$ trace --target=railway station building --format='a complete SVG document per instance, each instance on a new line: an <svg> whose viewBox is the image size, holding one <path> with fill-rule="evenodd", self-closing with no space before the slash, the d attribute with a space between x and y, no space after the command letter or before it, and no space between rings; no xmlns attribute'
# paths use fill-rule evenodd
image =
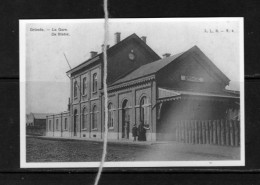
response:
<svg viewBox="0 0 260 185"><path fill-rule="evenodd" d="M135 123L138 127L141 122L146 126L146 141L171 141L191 143L228 145L239 146L240 138L240 107L240 95L238 91L227 90L230 80L196 45L187 50L174 55L167 53L161 57L152 50L146 42L147 38L138 36L133 34L122 40L120 38L120 33L115 33L115 45L107 47L108 63L107 79L108 89L108 139L115 140L133 140L132 133L132 128ZM46 135L57 137L72 137L102 139L104 132L104 98L103 79L104 75L103 52L99 53L92 51L90 58L86 61L68 71L67 74L70 78L70 97L67 111L57 114L47 116L46 125Z"/></svg>

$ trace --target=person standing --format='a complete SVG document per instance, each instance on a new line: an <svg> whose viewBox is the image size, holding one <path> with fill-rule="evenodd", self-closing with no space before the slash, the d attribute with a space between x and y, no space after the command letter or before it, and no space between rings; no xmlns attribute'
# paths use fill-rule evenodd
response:
<svg viewBox="0 0 260 185"><path fill-rule="evenodd" d="M141 122L138 127L138 141L146 141L146 130L149 130L150 129L149 125L146 125L142 122Z"/></svg>
<svg viewBox="0 0 260 185"><path fill-rule="evenodd" d="M134 137L134 141L136 141L137 133L137 129L136 124L134 124L132 130L132 136Z"/></svg>
<svg viewBox="0 0 260 185"><path fill-rule="evenodd" d="M138 127L138 141L145 141L146 139L145 133L146 134L145 132L147 131L144 129L144 124L145 123L141 122Z"/></svg>

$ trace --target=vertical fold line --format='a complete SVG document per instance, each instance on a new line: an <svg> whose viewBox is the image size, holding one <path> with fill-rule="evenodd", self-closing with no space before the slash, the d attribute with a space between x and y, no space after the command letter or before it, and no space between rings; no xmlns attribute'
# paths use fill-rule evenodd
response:
<svg viewBox="0 0 260 185"><path fill-rule="evenodd" d="M104 12L105 16L104 31L104 40L103 59L103 74L104 72L103 79L104 98L105 99L104 103L105 117L104 121L105 125L104 139L103 144L103 149L102 156L100 164L97 175L95 181L94 185L98 185L101 175L105 161L107 152L107 144L108 126L108 101L107 82L107 53L108 35L109 35L108 28L108 10L107 8L108 4L108 0L104 0ZM101 117L102 115L102 106L101 108ZM101 97L102 99L102 96ZM101 124L102 126L102 123Z"/></svg>

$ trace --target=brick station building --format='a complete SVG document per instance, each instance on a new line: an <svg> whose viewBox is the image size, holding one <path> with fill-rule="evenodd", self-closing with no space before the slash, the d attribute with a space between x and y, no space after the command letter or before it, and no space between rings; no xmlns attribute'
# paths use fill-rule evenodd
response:
<svg viewBox="0 0 260 185"><path fill-rule="evenodd" d="M108 138L116 140L133 140L131 132L134 122L138 126L142 121L148 129L146 132L146 137L147 141L169 140L191 143L231 145L238 146L240 141L239 128L239 117L240 97L239 92L226 90L226 86L228 86L230 81L228 77L219 70L214 64L197 46L193 46L188 50L172 56L167 53L162 58L155 53L146 43L146 37L139 38L135 33L120 41L120 33L115 33L115 45L107 48L108 62L107 80L108 86L108 95L109 99L108 106L109 113L108 128ZM103 53L99 53L91 51L91 58L70 70L66 73L70 78L70 97L68 111L58 114L48 116L46 121L47 127L46 136L67 137L94 138L102 139L104 131L104 107L103 78L104 74L103 67Z"/></svg>

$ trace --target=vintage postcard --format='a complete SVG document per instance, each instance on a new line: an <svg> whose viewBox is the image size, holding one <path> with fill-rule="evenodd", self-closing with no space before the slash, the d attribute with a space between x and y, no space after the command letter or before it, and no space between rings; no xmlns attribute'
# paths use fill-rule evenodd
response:
<svg viewBox="0 0 260 185"><path fill-rule="evenodd" d="M109 19L109 45L104 48L104 19L58 20L20 20L20 145L21 168L90 168L99 166L102 154L105 126L105 103L103 77L107 74L108 112L108 144L106 160L104 167L150 167L241 166L245 166L244 103L244 47L243 18L169 18L165 19ZM104 71L104 50L107 50L107 71Z"/></svg>

